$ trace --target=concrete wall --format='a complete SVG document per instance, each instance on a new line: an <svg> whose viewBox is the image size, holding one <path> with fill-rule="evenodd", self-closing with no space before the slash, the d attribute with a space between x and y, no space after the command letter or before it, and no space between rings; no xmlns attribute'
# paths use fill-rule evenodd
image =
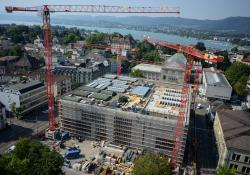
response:
<svg viewBox="0 0 250 175"><path fill-rule="evenodd" d="M11 104L14 103L16 104L16 107L20 107L20 100L19 95L5 92L0 92L0 101L6 108L6 110L11 112L12 111L11 108Z"/></svg>

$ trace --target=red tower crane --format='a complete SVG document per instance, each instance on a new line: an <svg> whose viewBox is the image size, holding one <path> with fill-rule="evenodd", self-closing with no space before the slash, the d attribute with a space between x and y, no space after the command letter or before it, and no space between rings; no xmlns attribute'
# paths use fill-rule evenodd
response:
<svg viewBox="0 0 250 175"><path fill-rule="evenodd" d="M52 45L51 32L50 17L50 13L59 12L70 12L93 13L172 13L179 14L180 12L178 7L132 7L116 6L94 5L42 5L44 6L30 7L16 7L10 6L4 7L8 13L17 12L41 12L43 20L44 43L46 60L47 76L46 74L47 84L48 103L49 119L49 131L55 131L54 120L55 120L54 113L54 103L53 84L52 61ZM119 49L118 52L120 56L118 56L118 75L120 74L121 68L120 69L121 63L121 49Z"/></svg>
<svg viewBox="0 0 250 175"><path fill-rule="evenodd" d="M187 65L184 65L185 70L184 77L184 81L182 89L181 102L181 110L179 114L175 131L174 140L174 147L173 147L171 163L175 168L177 163L179 152L181 144L181 140L183 135L183 131L186 112L185 110L187 106L188 98L189 85L188 84L190 81L191 73L193 66L194 58L201 60L205 60L211 63L217 64L223 60L223 56L219 56L204 54L198 50L191 46L187 46L179 44L161 40L150 38L149 36L145 36L144 39L145 40L152 44L161 46L173 49L183 53L187 54L188 58L186 64ZM199 77L197 73L201 73L201 70L195 68L195 77L194 82L193 97L195 97L198 90ZM195 100L195 98L192 99Z"/></svg>

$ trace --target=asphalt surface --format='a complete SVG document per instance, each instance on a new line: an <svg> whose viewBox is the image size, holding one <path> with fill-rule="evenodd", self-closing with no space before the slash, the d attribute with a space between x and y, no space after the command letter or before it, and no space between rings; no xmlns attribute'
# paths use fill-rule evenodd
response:
<svg viewBox="0 0 250 175"><path fill-rule="evenodd" d="M208 102L197 99L197 105L199 102L202 106L202 108L200 109L195 109L195 113L194 120L195 126L194 130L196 133L195 135L194 150L196 154L196 163L197 169L202 172L197 174L203 174L202 171L207 171L216 169L218 160L218 155L214 133L213 128L211 124L209 126L209 123L206 118L207 109L209 104Z"/></svg>
<svg viewBox="0 0 250 175"><path fill-rule="evenodd" d="M48 127L48 115L47 113L43 113L41 112L45 109L42 109L34 111L31 113L26 115L23 119L19 120L15 118L8 118L8 122L10 122L11 127L4 130L0 132L0 153L3 153L8 150L9 147L15 144L16 140L23 137L28 137L36 135L38 133L44 132Z"/></svg>

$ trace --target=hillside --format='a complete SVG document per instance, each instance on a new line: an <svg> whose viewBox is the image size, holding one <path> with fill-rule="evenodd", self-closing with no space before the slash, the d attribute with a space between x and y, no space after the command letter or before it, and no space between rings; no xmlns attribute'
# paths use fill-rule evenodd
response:
<svg viewBox="0 0 250 175"><path fill-rule="evenodd" d="M68 24L72 25L101 26L111 26L115 27L120 25L145 26L163 26L165 25L177 27L181 27L197 29L204 30L229 32L244 33L250 34L250 17L231 17L223 19L217 20L204 20L190 19L178 17L157 17L135 16L124 17L102 16L90 16L86 15L82 16L78 15L52 15L52 22L55 24ZM31 15L12 14L0 13L0 21L3 20L15 21L17 20L26 22L38 22L42 20L37 16Z"/></svg>

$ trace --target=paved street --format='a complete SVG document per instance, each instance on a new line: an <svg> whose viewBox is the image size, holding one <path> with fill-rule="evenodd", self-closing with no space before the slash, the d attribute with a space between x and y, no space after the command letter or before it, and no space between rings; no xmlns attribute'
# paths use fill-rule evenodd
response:
<svg viewBox="0 0 250 175"><path fill-rule="evenodd" d="M38 110L25 116L22 120L18 120L15 118L8 119L11 123L11 127L5 130L0 132L0 153L2 153L8 149L9 147L13 145L18 138L22 137L26 137L34 135L42 131L45 131L48 126L48 115L49 114L45 113L40 112L43 110L38 111Z"/></svg>
<svg viewBox="0 0 250 175"><path fill-rule="evenodd" d="M202 106L202 108L200 109L196 109L195 112L195 120L196 138L196 142L195 147L196 145L195 151L196 149L197 166L198 170L212 169L216 169L218 159L217 155L217 151L213 129L213 128L208 125L208 122L205 115L207 112L208 103L204 101L197 99L197 105L199 102Z"/></svg>

